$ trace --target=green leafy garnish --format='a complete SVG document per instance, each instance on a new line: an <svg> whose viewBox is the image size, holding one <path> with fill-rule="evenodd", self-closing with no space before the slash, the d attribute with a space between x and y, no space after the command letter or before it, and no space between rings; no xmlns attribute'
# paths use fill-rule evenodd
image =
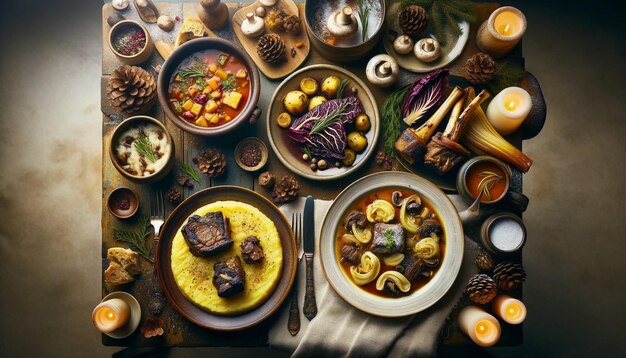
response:
<svg viewBox="0 0 626 358"><path fill-rule="evenodd" d="M118 241L126 242L130 248L149 261L154 262L153 258L151 256L150 251L147 247L146 243L146 239L150 234L150 228L151 224L147 217L142 217L139 222L139 229L136 231L125 231L113 228L113 238Z"/></svg>
<svg viewBox="0 0 626 358"><path fill-rule="evenodd" d="M229 56L225 54L220 54L217 59L218 64L222 67L225 66L229 58Z"/></svg>
<svg viewBox="0 0 626 358"><path fill-rule="evenodd" d="M198 79L195 84L197 88L201 91L205 89L206 88L206 84L204 79Z"/></svg>
<svg viewBox="0 0 626 358"><path fill-rule="evenodd" d="M143 130L139 130L138 137L134 143L135 148L139 154L154 163L158 158L151 143L149 139Z"/></svg>
<svg viewBox="0 0 626 358"><path fill-rule="evenodd" d="M190 68L181 68L179 71L179 76L182 78L203 77L207 76L206 75L203 69L199 67L194 67Z"/></svg>
<svg viewBox="0 0 626 358"><path fill-rule="evenodd" d="M336 96L337 99L341 99L343 97L343 93L346 87L349 82L350 81L346 79L342 79L339 84L338 87L337 91Z"/></svg>
<svg viewBox="0 0 626 358"><path fill-rule="evenodd" d="M482 178L477 187L478 191L484 195L488 199L486 200L491 200L491 189L499 182L504 178L503 176L493 172L489 171L483 171L478 175Z"/></svg>
<svg viewBox="0 0 626 358"><path fill-rule="evenodd" d="M505 88L513 86L519 86L521 80L528 76L528 72L521 67L510 65L507 60L500 63L496 63L496 69L494 78L487 84L486 83L485 87L489 92L494 94L498 93Z"/></svg>
<svg viewBox="0 0 626 358"><path fill-rule="evenodd" d="M192 165L185 163L181 163L179 166L180 170L187 174L187 175L199 184L200 184L200 179L199 175L192 166Z"/></svg>
<svg viewBox="0 0 626 358"><path fill-rule="evenodd" d="M368 35L368 28L369 4L365 4L365 0L357 0L358 11L358 15L362 26L362 40L364 43L367 39Z"/></svg>
<svg viewBox="0 0 626 358"><path fill-rule="evenodd" d="M303 148L303 153L307 155L309 159L312 159L313 157L311 152L309 148L305 145Z"/></svg>
<svg viewBox="0 0 626 358"><path fill-rule="evenodd" d="M383 146L386 154L391 158L395 158L394 146L395 142L400 135L403 129L402 106L403 101L410 86L404 86L388 96L384 103L382 110L382 126L384 142Z"/></svg>
<svg viewBox="0 0 626 358"><path fill-rule="evenodd" d="M394 232L392 229L386 229L383 233L384 236L386 240L385 245L386 248L390 250L394 248L395 247Z"/></svg>
<svg viewBox="0 0 626 358"><path fill-rule="evenodd" d="M222 86L224 90L231 90L236 88L236 81L235 77L231 74L222 82Z"/></svg>
<svg viewBox="0 0 626 358"><path fill-rule="evenodd" d="M344 113L348 106L348 103L343 103L334 110L329 113L324 117L317 120L313 126L310 132L311 135L319 133L323 131L327 128L331 126L341 119L345 113Z"/></svg>

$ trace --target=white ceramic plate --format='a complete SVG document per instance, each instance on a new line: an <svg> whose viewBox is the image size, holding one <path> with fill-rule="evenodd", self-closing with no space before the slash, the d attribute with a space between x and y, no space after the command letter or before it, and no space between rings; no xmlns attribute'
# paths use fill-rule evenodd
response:
<svg viewBox="0 0 626 358"><path fill-rule="evenodd" d="M383 172L367 176L355 182L342 191L331 206L325 216L322 226L319 251L323 269L326 277L331 286L339 296L356 308L374 315L386 317L400 317L423 311L440 300L453 284L458 274L462 261L464 249L464 237L462 225L458 214L452 202L437 186L422 178L409 173L401 172ZM399 298L386 298L369 293L358 287L347 278L339 265L335 250L336 232L342 217L355 200L368 193L385 187L402 188L417 192L421 197L425 198L435 207L442 221L444 230L446 234L446 244L444 258L436 275L423 287L408 296Z"/></svg>
<svg viewBox="0 0 626 358"><path fill-rule="evenodd" d="M463 34L458 38L448 33L448 40L446 45L441 48L441 56L435 61L430 63L426 63L418 60L411 52L405 55L401 55L396 53L393 48L393 44L384 36L384 46L387 53L395 58L400 66L407 70L414 72L421 73L429 72L443 67L455 60L462 52L464 47L468 40L470 29L469 23L463 21L458 23ZM401 34L397 18L392 21L388 18L386 22L386 34L391 30ZM416 41L422 38L430 37L435 38L432 34L432 27L429 25L423 34L418 38L414 38ZM387 14L394 13L391 9L388 9ZM397 3L392 6L399 6Z"/></svg>

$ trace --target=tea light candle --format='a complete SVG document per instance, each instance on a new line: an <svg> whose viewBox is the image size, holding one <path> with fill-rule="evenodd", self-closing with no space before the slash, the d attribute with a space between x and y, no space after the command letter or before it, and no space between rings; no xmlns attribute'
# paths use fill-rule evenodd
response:
<svg viewBox="0 0 626 358"><path fill-rule="evenodd" d="M519 324L523 322L526 316L527 311L525 305L519 300L511 297L507 295L500 295L495 298L492 304L492 311L504 321L510 324Z"/></svg>
<svg viewBox="0 0 626 358"><path fill-rule="evenodd" d="M119 298L112 298L102 302L97 306L95 308L92 314L93 325L100 331L104 333L109 333L124 326L128 321L130 314L130 309L128 304L123 300Z"/></svg>
<svg viewBox="0 0 626 358"><path fill-rule="evenodd" d="M508 87L496 95L490 103L487 109L486 115L492 125L501 135L506 136L515 132L521 125L529 113L532 106L532 100L527 91L519 87Z"/></svg>
<svg viewBox="0 0 626 358"><path fill-rule="evenodd" d="M460 311L458 318L458 323L461 330L472 339L473 342L482 347L488 347L494 345L499 340L501 332L501 326L496 318L480 308L476 306L467 306Z"/></svg>
<svg viewBox="0 0 626 358"><path fill-rule="evenodd" d="M502 57L510 52L520 40L525 32L527 27L526 19L523 13L516 8L508 6L497 8L484 23L479 28L477 32L476 39L477 45L480 50L497 58Z"/></svg>

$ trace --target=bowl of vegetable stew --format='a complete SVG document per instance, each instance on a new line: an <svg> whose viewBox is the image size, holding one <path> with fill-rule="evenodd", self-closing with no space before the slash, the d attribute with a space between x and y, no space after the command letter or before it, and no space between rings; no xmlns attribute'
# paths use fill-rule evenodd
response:
<svg viewBox="0 0 626 358"><path fill-rule="evenodd" d="M163 65L158 78L158 97L167 117L181 129L190 133L205 136L218 136L232 131L246 120L253 122L257 119L259 112L256 108L260 91L260 81L257 67L246 53L230 42L219 38L202 38L187 42L173 52Z"/></svg>

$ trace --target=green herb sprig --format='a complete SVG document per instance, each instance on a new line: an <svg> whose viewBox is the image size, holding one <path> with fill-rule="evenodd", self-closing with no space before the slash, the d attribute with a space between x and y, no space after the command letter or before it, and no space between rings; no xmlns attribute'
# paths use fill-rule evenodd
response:
<svg viewBox="0 0 626 358"><path fill-rule="evenodd" d="M403 129L402 106L403 101L410 86L405 86L395 91L390 95L387 98L384 103L382 110L382 127L383 133L382 133L384 140L383 145L385 152L389 157L393 158L395 157L394 144L397 139L400 135Z"/></svg>
<svg viewBox="0 0 626 358"><path fill-rule="evenodd" d="M384 236L386 241L385 243L385 247L390 250L394 248L395 247L395 243L394 236L393 238L394 233L392 229L386 229L383 233Z"/></svg>
<svg viewBox="0 0 626 358"><path fill-rule="evenodd" d="M368 26L369 8L368 4L365 4L366 0L357 0L358 12L358 16L362 26L362 41L364 42L367 40L368 36Z"/></svg>
<svg viewBox="0 0 626 358"><path fill-rule="evenodd" d="M348 105L347 103L343 103L334 110L329 113L324 117L317 120L313 126L310 132L311 135L319 133L323 131L334 124L342 118Z"/></svg>
<svg viewBox="0 0 626 358"><path fill-rule="evenodd" d="M182 171L199 184L200 184L200 177L199 175L193 167L192 165L185 163L180 163L179 167L181 171Z"/></svg>
<svg viewBox="0 0 626 358"><path fill-rule="evenodd" d="M204 71L204 70L199 67L192 67L190 68L181 68L179 71L178 75L182 78L203 77L207 76L206 75Z"/></svg>
<svg viewBox="0 0 626 358"><path fill-rule="evenodd" d="M137 231L126 231L113 228L113 238L118 241L126 242L130 248L149 261L154 263L154 261L146 244L146 239L150 234L151 230L150 229L151 224L147 217L142 217L139 222L139 227Z"/></svg>
<svg viewBox="0 0 626 358"><path fill-rule="evenodd" d="M138 153L142 156L154 163L158 160L157 154L156 154L151 142L148 137L143 130L139 130L138 136L135 142L134 141L134 146Z"/></svg>
<svg viewBox="0 0 626 358"><path fill-rule="evenodd" d="M336 97L337 99L341 99L343 96L345 89L349 82L349 80L345 79L345 78L341 80L337 90Z"/></svg>
<svg viewBox="0 0 626 358"><path fill-rule="evenodd" d="M491 189L499 182L504 178L503 176L491 171L483 171L478 175L482 178L477 187L480 193L486 197L490 202L491 198Z"/></svg>
<svg viewBox="0 0 626 358"><path fill-rule="evenodd" d="M224 90L231 90L236 88L236 81L235 77L231 74L222 82L222 86Z"/></svg>
<svg viewBox="0 0 626 358"><path fill-rule="evenodd" d="M311 152L308 146L305 145L303 148L303 153L307 155L309 159L312 159L313 157Z"/></svg>

